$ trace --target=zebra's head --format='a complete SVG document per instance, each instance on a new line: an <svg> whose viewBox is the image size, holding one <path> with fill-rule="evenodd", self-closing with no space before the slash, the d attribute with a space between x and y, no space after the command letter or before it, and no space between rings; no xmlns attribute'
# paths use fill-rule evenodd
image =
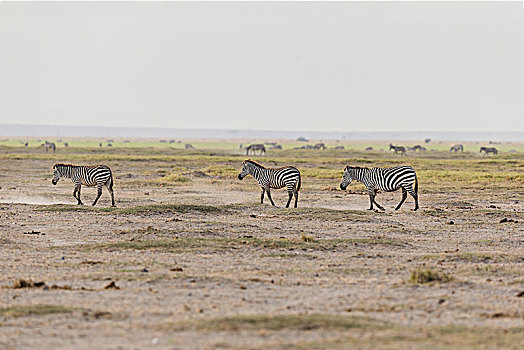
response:
<svg viewBox="0 0 524 350"><path fill-rule="evenodd" d="M61 174L57 165L56 163L53 167L53 175L52 184L55 185L56 185L59 180L61 176Z"/></svg>
<svg viewBox="0 0 524 350"><path fill-rule="evenodd" d="M252 173L252 170L254 166L254 163L248 160L247 160L243 162L243 166L241 171L238 176L239 181L240 180L243 180L244 177Z"/></svg>
<svg viewBox="0 0 524 350"><path fill-rule="evenodd" d="M350 171L352 168L353 167L347 166L346 167L344 170L342 182L341 181L340 187L342 190L346 190L347 186L351 183L353 179Z"/></svg>

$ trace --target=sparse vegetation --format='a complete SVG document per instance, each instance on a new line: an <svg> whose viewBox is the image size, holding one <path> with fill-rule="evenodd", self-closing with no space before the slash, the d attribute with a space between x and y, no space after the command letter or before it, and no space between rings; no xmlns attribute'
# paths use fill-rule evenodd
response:
<svg viewBox="0 0 524 350"><path fill-rule="evenodd" d="M452 280L451 276L445 273L434 270L427 268L418 268L411 272L409 280L410 284L420 284L443 283L448 282Z"/></svg>
<svg viewBox="0 0 524 350"><path fill-rule="evenodd" d="M67 324L77 344L99 345L99 329L106 329L109 347L123 339L113 328L126 324L125 337L137 347L146 347L157 337L161 347L188 347L188 339L198 339L199 347L330 348L518 348L523 341L522 312L514 306L522 300L521 222L508 222L523 217L522 195L524 152L504 153L504 147L524 150L524 145L501 145L501 154L487 159L470 150L476 145L467 143L465 154L450 154L448 145L433 142L428 152L400 157L383 151L385 143L338 142L346 148L334 151L335 142L322 151L293 150L297 142L282 142L284 150L268 150L267 157L254 157L269 168L295 164L303 173L299 209L282 208L288 198L285 190L271 192L278 207L260 203L258 186L252 177L240 182L236 177L246 156L234 142L208 142L188 141L166 143L115 139L112 148L70 139L68 148L58 146L56 155L23 144L0 146L1 194L0 216L4 232L0 237L3 249L2 262L5 269L2 291L7 304L0 311L4 323L0 337L17 346L25 333L45 343L53 332ZM385 167L408 163L418 171L422 210L414 213L405 209L394 211L401 192L381 194L379 202L387 208L385 213L362 210L369 200L361 185L352 183L346 192L338 187L346 164ZM117 208L110 208L105 190L98 207L46 203L73 203L71 183L51 186L51 165L57 161L81 164L106 163L114 170ZM59 305L67 297L86 307L79 312ZM82 188L82 197L94 200L96 189ZM181 149L188 142L196 146L196 150ZM24 305L29 300L50 305ZM143 339L144 326L153 339ZM459 318L467 308L468 318Z"/></svg>

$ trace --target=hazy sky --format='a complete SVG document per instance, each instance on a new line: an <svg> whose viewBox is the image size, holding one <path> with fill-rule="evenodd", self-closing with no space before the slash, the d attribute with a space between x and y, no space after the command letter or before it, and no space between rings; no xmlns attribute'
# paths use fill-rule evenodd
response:
<svg viewBox="0 0 524 350"><path fill-rule="evenodd" d="M165 127L346 131L455 130L524 130L524 10L522 1L512 2L398 3L274 3L233 2L229 3L165 3L0 3L0 123Z"/></svg>

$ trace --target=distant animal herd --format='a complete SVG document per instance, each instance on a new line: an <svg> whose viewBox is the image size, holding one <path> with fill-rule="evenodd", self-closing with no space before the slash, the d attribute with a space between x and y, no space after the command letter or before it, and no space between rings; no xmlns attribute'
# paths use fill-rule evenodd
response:
<svg viewBox="0 0 524 350"><path fill-rule="evenodd" d="M263 144L251 144L245 147L240 143L240 149L245 149L247 156L252 155L267 155L267 150L283 150L282 145L278 144L275 142L267 142ZM409 152L418 153L426 152L427 148L421 145L407 146L394 145L390 143L389 146L389 151L393 151L394 154L405 155ZM315 143L292 148L296 150L302 149L307 150L325 150L329 148L323 143ZM489 147L481 146L478 153L484 153L484 155L496 155L500 152L494 147ZM43 147L46 153L52 152L56 152L57 147L55 143L46 141L39 146ZM448 152L452 153L463 153L465 149L463 144L453 144ZM179 141L173 139L169 140L160 140L159 143L181 143L180 139ZM106 140L106 147L113 147L114 140ZM196 149L192 144L186 143L184 146L185 149ZM338 150L343 150L346 148L342 145L337 145L331 149ZM308 139L300 137L296 141L303 142L308 142ZM373 147L369 146L364 149L366 151L374 151ZM431 142L431 139L425 139L424 142L427 143ZM24 142L25 147L29 147L29 142ZM98 147L104 147L103 143L99 142ZM508 153L516 153L516 150L509 150ZM68 143L64 141L63 146L68 147ZM499 142L490 141L489 144L495 144ZM130 140L124 140L123 143L130 143ZM57 142L62 142L62 140L58 140Z"/></svg>

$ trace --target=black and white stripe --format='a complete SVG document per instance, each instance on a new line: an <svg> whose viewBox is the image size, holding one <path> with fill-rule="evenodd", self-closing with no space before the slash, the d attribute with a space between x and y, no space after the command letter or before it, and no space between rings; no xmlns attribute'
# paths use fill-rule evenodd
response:
<svg viewBox="0 0 524 350"><path fill-rule="evenodd" d="M238 177L241 181L246 175L252 175L257 181L262 190L261 197L261 203L263 203L264 193L267 192L267 195L272 205L275 205L271 197L270 190L271 188L278 189L286 187L288 192L289 198L285 208L288 208L294 194L295 198L295 202L294 207L297 208L298 198L298 192L301 186L301 176L299 170L292 166L288 166L275 169L265 167L251 160L247 160L243 162L243 167Z"/></svg>
<svg viewBox="0 0 524 350"><path fill-rule="evenodd" d="M400 166L389 168L367 168L347 166L344 170L343 179L340 185L341 190L345 190L350 183L354 180L361 182L366 186L370 199L370 210L373 210L373 203L381 210L385 209L374 200L378 190L389 192L402 189L402 199L395 209L398 210L407 198L407 192L415 199L415 210L419 209L418 200L418 182L415 170L409 166Z"/></svg>
<svg viewBox="0 0 524 350"><path fill-rule="evenodd" d="M70 178L75 185L73 196L78 200L78 204L83 204L80 198L81 186L83 185L91 187L96 186L98 191L97 196L92 205L95 206L102 193L102 187L105 185L111 194L112 206L115 206L115 203L113 189L113 179L111 169L107 166L103 165L89 166L82 166L58 163L53 166L53 174L54 174L52 182L55 186L60 178Z"/></svg>

